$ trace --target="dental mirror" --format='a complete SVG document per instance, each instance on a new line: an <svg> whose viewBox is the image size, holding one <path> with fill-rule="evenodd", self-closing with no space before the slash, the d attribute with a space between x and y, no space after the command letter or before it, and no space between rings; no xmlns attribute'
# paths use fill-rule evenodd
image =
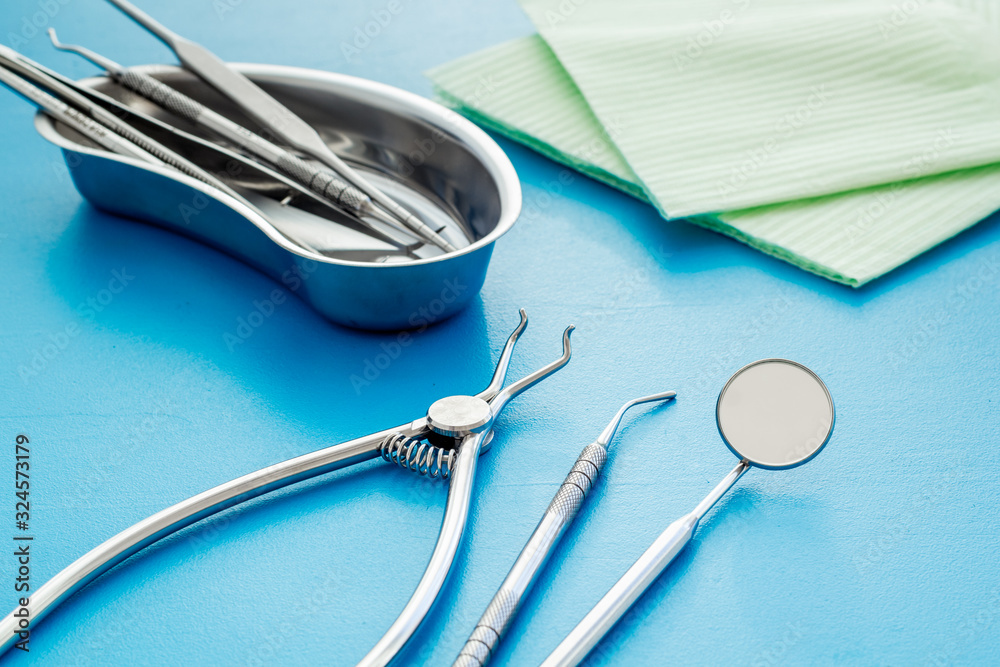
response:
<svg viewBox="0 0 1000 667"><path fill-rule="evenodd" d="M546 659L540 667L572 667L579 664L591 650L689 542L701 519L751 466L774 470L792 468L808 462L822 450L831 436L835 419L834 404L826 386L816 374L801 364L783 359L764 359L743 367L732 376L721 391L716 406L716 419L719 432L726 445L740 460L736 467L688 514L673 522Z"/></svg>
<svg viewBox="0 0 1000 667"><path fill-rule="evenodd" d="M798 363L782 359L767 359L752 363L737 371L722 389L717 402L716 416L719 433L730 450L738 457L754 466L767 469L785 469L798 466L815 457L828 441L834 425L834 405L826 386L812 371Z"/></svg>

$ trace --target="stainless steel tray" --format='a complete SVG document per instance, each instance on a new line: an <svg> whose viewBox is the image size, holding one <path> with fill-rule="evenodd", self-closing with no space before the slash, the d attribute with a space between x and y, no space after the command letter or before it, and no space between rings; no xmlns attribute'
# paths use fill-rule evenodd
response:
<svg viewBox="0 0 1000 667"><path fill-rule="evenodd" d="M517 175L504 153L484 132L452 111L416 95L383 84L344 75L289 67L241 64L234 66L313 125L338 154L425 219L463 228L474 243L450 254L402 263L378 263L336 259L312 253L289 241L279 227L296 224L295 214L282 219L280 206L267 209L270 222L239 202L183 174L106 152L69 128L39 112L34 122L40 135L61 148L77 189L97 209L145 220L212 245L265 272L336 323L361 329L390 330L421 327L431 314L436 322L457 312L480 292L495 241L511 228L521 210L521 192ZM141 69L253 129L256 125L204 82L179 67L145 66ZM111 95L149 115L163 119L169 116L153 105L130 94L103 76L81 82Z"/></svg>

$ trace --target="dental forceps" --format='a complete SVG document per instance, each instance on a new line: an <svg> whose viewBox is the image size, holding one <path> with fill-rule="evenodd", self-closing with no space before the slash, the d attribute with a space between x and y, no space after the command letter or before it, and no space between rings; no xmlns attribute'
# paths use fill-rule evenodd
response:
<svg viewBox="0 0 1000 667"><path fill-rule="evenodd" d="M110 538L59 572L31 596L32 626L64 600L103 573L153 543L189 525L218 512L279 488L378 457L428 477L448 479L450 484L441 531L427 567L414 592L397 619L367 655L358 663L359 667L384 667L400 652L418 628L438 596L450 570L461 542L468 515L479 454L488 450L495 421L509 401L566 365L571 357L570 325L562 335L563 352L560 358L507 387L503 387L514 346L528 323L523 309L520 322L506 342L488 387L474 396L458 395L439 399L428 408L426 415L413 421L281 462L222 484L169 507ZM1 654L19 640L20 619L11 612L0 623Z"/></svg>

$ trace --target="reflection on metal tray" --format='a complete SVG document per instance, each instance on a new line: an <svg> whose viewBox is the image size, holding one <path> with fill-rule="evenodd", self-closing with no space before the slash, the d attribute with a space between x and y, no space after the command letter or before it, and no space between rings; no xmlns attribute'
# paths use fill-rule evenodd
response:
<svg viewBox="0 0 1000 667"><path fill-rule="evenodd" d="M77 188L93 205L105 211L146 220L217 247L283 282L330 320L351 327L382 330L410 328L423 321L418 313L430 311L440 320L458 311L476 296L483 283L494 242L511 227L520 212L521 194L515 170L501 150L487 135L457 114L421 97L382 84L343 75L279 66L238 65L234 66L316 128L334 150L387 194L450 238L467 239L460 250L443 255L426 248L417 260L392 251L392 247L359 233L346 216L338 224L312 210L307 196L282 206L289 190L235 152L191 145L175 148L247 195L270 220L232 198L174 170L111 154L97 147L70 128L39 113L35 126L46 139L61 147ZM147 66L139 68L249 128L259 127L207 84L179 67ZM202 138L202 131L102 77L83 82L146 114ZM312 251L292 239L307 239Z"/></svg>

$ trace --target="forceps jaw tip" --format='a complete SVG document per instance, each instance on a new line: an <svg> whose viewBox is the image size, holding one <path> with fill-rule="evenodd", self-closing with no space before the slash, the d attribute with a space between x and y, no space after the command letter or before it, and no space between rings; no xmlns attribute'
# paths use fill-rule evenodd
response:
<svg viewBox="0 0 1000 667"><path fill-rule="evenodd" d="M489 401L496 397L503 385L515 345L528 324L528 317L524 308L519 309L520 320L518 324L509 336L499 358L492 378L487 388L475 396L484 400Z"/></svg>
<svg viewBox="0 0 1000 667"><path fill-rule="evenodd" d="M498 416L508 402L539 382L545 379L566 365L572 356L571 334L575 327L571 325L563 332L563 353L558 359L500 391L491 403L494 416Z"/></svg>

